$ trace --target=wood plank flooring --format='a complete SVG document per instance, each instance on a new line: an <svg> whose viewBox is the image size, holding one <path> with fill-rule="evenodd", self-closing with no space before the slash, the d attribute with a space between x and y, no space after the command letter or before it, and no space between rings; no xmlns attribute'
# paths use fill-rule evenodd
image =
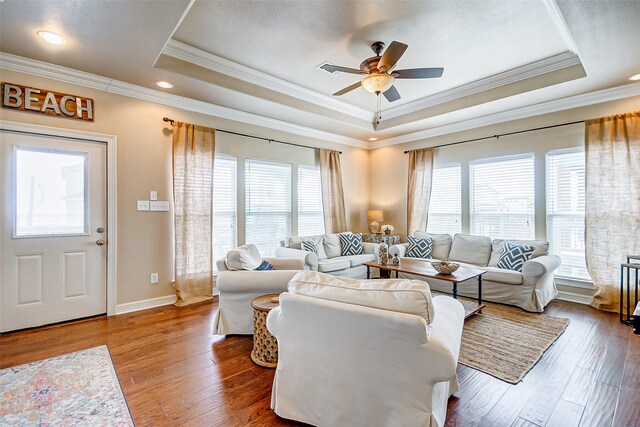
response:
<svg viewBox="0 0 640 427"><path fill-rule="evenodd" d="M252 337L236 336L224 337L212 335L212 320L218 303L214 301L181 308L170 306L112 317L102 317L25 331L0 335L0 369L105 344L109 347L121 383L137 426L259 426L300 425L277 417L269 408L273 370L257 366L250 359ZM545 313L572 319L564 334L550 347L541 360L518 385L511 385L460 364L458 370L461 390L449 400L447 426L595 426L640 427L640 337L633 335L630 327L619 324L615 314L600 312L587 306L561 301L553 301Z"/></svg>

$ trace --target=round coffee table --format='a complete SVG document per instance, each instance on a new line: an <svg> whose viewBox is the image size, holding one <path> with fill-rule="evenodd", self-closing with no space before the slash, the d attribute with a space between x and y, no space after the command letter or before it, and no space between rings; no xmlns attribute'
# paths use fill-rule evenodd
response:
<svg viewBox="0 0 640 427"><path fill-rule="evenodd" d="M251 303L253 310L254 331L253 340L253 349L251 353L251 359L258 365L269 368L276 368L278 360L278 347L276 338L271 335L266 326L266 319L269 312L274 308L279 306L278 294L269 294L255 298Z"/></svg>

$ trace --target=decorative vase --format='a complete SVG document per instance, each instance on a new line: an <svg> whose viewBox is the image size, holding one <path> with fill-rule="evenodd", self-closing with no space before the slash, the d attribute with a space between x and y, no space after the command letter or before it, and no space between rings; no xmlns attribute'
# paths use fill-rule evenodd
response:
<svg viewBox="0 0 640 427"><path fill-rule="evenodd" d="M388 263L388 250L389 248L387 244L383 241L379 246L378 257L378 263L381 265L387 265Z"/></svg>
<svg viewBox="0 0 640 427"><path fill-rule="evenodd" d="M397 254L394 254L392 260L392 265L395 266L399 266L400 262L400 260Z"/></svg>

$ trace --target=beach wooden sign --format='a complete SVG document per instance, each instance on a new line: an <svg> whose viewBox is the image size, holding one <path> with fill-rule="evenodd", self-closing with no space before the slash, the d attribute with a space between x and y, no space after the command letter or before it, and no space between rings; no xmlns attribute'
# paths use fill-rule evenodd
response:
<svg viewBox="0 0 640 427"><path fill-rule="evenodd" d="M61 93L38 88L30 87L12 83L2 82L1 86L2 96L1 96L3 108L43 114L87 121L94 121L94 103L93 99L74 95Z"/></svg>

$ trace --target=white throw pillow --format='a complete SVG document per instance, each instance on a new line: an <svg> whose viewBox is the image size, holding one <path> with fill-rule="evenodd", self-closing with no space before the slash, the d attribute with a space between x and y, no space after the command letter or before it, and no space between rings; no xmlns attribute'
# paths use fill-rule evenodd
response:
<svg viewBox="0 0 640 427"><path fill-rule="evenodd" d="M458 233L454 235L449 256L449 260L467 263L479 266L487 266L491 254L492 244L490 237L469 235Z"/></svg>
<svg viewBox="0 0 640 427"><path fill-rule="evenodd" d="M312 236L288 236L285 240L285 246L296 249L302 249L302 240L312 240L316 248L316 253L319 259L327 259L327 254L325 253L323 241L324 241L324 235L314 235Z"/></svg>
<svg viewBox="0 0 640 427"><path fill-rule="evenodd" d="M291 293L340 302L392 311L417 315L425 319L426 323L430 324L434 319L435 311L429 286L425 281L401 279L373 280L358 280L334 276L318 272L306 271L295 275L288 284L288 291Z"/></svg>
<svg viewBox="0 0 640 427"><path fill-rule="evenodd" d="M413 235L414 237L430 238L433 240L432 255L432 259L445 260L449 260L449 254L452 242L452 237L448 234L434 234L416 230Z"/></svg>
<svg viewBox="0 0 640 427"><path fill-rule="evenodd" d="M327 258L333 258L337 257L342 256L341 244L339 234L325 234L323 239L324 249ZM347 233L352 233L350 232L344 232Z"/></svg>
<svg viewBox="0 0 640 427"><path fill-rule="evenodd" d="M256 246L252 244L247 244L231 250L226 254L225 262L228 270L236 271L237 270L255 270L261 265L263 260Z"/></svg>

